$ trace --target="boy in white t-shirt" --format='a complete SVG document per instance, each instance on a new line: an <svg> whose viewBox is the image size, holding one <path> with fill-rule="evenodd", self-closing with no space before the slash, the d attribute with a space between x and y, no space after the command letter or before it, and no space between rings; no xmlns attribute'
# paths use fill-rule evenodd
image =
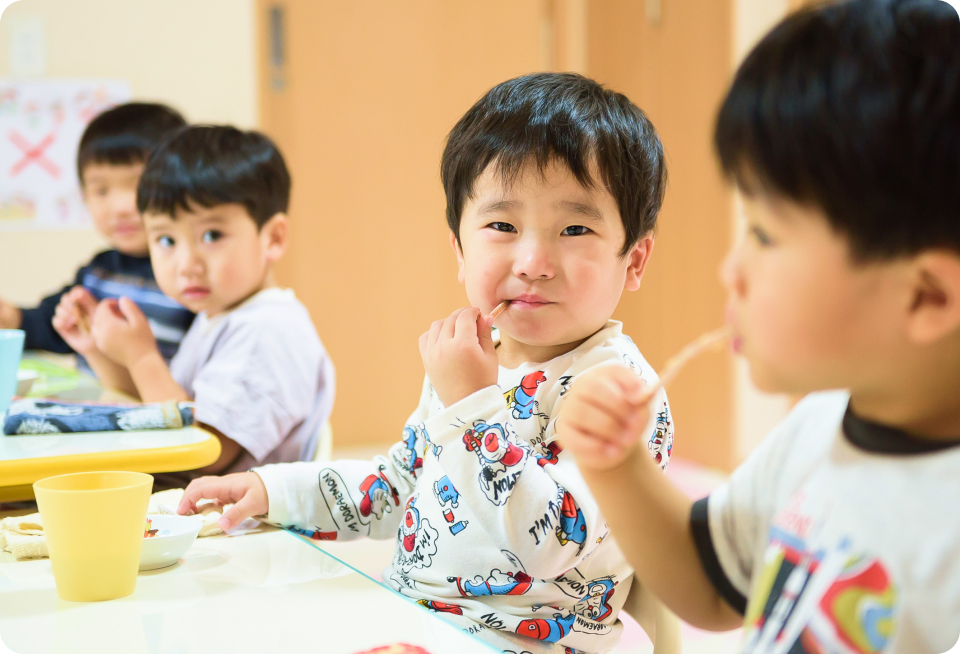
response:
<svg viewBox="0 0 960 654"><path fill-rule="evenodd" d="M237 504L225 513L221 525L229 529L246 516L267 514L267 519L323 541L367 537L397 540L393 563L383 574L384 583L504 650L536 652L605 651L615 646L623 627L617 617L633 578L573 460L556 446L555 432L568 389L584 371L600 366L628 363L636 376L652 384L658 378L611 315L624 290L637 290L653 245L652 233L664 191L665 171L661 143L646 116L626 98L576 74L536 74L507 81L488 92L452 129L441 163L451 244L459 263L459 276L473 305L435 322L419 343L427 374L420 402L388 456L372 460L266 466L246 474L196 480L187 488L180 511L192 510L201 497ZM657 395L659 421L645 438L651 459L666 466L674 429L665 393ZM491 311L505 300L509 307L496 319L499 333L491 334Z"/></svg>
<svg viewBox="0 0 960 654"><path fill-rule="evenodd" d="M224 126L192 126L177 133L149 157L138 186L138 203L148 238L151 261L158 285L167 295L198 314L168 369L143 314L129 298L101 301L94 314L91 329L96 348L128 371L133 388L124 388L146 402L171 400L194 401L196 420L219 437L221 449L219 460L199 472L244 471L257 464L313 459L320 429L332 410L335 372L306 310L291 291L275 287L272 269L287 247L289 224L286 214L291 180L280 152L265 135Z"/></svg>
<svg viewBox="0 0 960 654"><path fill-rule="evenodd" d="M749 361L753 381L764 390L801 395L810 393L717 492L691 503L650 466L638 443L646 433L629 427L648 418L641 388L630 371L611 368L590 372L571 391L559 435L564 447L573 451L637 577L686 621L706 629L744 628L744 654L940 654L954 646L960 633L960 246L960 21L954 9L937 0L857 0L823 5L792 15L772 31L744 61L721 109L715 135L722 166L744 192L748 234L723 267L735 348Z"/></svg>

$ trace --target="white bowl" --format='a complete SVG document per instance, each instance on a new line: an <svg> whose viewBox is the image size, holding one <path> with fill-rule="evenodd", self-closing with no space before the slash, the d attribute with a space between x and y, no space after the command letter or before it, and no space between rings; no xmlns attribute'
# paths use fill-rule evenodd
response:
<svg viewBox="0 0 960 654"><path fill-rule="evenodd" d="M151 528L158 531L155 536L144 538L139 567L141 571L162 568L175 564L179 559L192 545L203 525L203 518L198 516L162 515L158 514L146 516L152 521Z"/></svg>
<svg viewBox="0 0 960 654"><path fill-rule="evenodd" d="M32 370L18 370L17 375L17 379L16 396L25 397L30 391L34 383L39 376L37 372Z"/></svg>

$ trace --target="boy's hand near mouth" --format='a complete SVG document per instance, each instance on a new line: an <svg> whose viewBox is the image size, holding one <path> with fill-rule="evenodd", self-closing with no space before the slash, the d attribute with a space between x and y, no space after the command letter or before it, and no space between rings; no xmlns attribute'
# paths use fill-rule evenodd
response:
<svg viewBox="0 0 960 654"><path fill-rule="evenodd" d="M441 402L446 408L486 387L496 385L498 380L498 356L491 337L494 316L484 314L475 307L457 309L446 320L438 320L419 338L419 347L426 372Z"/></svg>

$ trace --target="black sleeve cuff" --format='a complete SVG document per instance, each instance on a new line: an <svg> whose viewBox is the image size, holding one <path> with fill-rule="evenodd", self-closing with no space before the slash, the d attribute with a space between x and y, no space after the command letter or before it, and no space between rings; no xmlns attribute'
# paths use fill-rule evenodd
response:
<svg viewBox="0 0 960 654"><path fill-rule="evenodd" d="M736 611L741 615L746 613L747 598L735 588L723 570L714 547L709 527L708 512L708 498L702 498L694 503L691 511L690 522L691 530L696 548L705 573L720 596Z"/></svg>
<svg viewBox="0 0 960 654"><path fill-rule="evenodd" d="M24 350L43 350L67 355L73 351L51 325L53 314L47 306L42 305L33 309L21 309L22 320L20 328L25 332Z"/></svg>

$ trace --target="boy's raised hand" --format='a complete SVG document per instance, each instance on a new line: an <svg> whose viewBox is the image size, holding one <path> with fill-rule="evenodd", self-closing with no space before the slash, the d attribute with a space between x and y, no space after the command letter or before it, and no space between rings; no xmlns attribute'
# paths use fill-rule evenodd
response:
<svg viewBox="0 0 960 654"><path fill-rule="evenodd" d="M585 373L575 381L566 397L557 422L557 435L564 449L573 453L581 467L597 470L609 470L622 464L633 452L650 417L648 405L650 395L644 381L627 367L617 365L597 367Z"/></svg>
<svg viewBox="0 0 960 654"><path fill-rule="evenodd" d="M125 297L117 299L105 299L96 308L91 332L97 348L105 354L108 358L121 365L129 368L145 355L160 353L146 317L136 303Z"/></svg>
<svg viewBox="0 0 960 654"><path fill-rule="evenodd" d="M88 358L97 348L95 341L91 332L94 316L97 306L97 301L83 286L76 286L61 297L52 320L52 325L70 347L76 352Z"/></svg>
<svg viewBox="0 0 960 654"><path fill-rule="evenodd" d="M22 322L22 315L21 311L18 307L0 299L0 329L20 329Z"/></svg>
<svg viewBox="0 0 960 654"><path fill-rule="evenodd" d="M493 318L484 315L475 307L457 309L447 319L435 321L429 330L419 337L419 347L426 372L442 404L447 407L486 387L498 384L498 358L491 336Z"/></svg>
<svg viewBox="0 0 960 654"><path fill-rule="evenodd" d="M204 499L217 501L220 505L234 504L224 512L217 524L225 531L231 529L247 518L266 515L269 509L269 503L266 489L260 477L255 472L241 472L218 477L214 476L202 477L194 480L187 486L177 510L180 515L188 515L197 511L197 503Z"/></svg>

